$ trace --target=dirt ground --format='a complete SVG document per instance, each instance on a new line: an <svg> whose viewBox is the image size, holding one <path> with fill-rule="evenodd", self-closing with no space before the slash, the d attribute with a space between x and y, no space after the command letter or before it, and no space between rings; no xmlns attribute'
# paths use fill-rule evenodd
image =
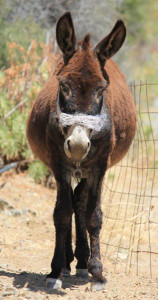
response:
<svg viewBox="0 0 158 300"><path fill-rule="evenodd" d="M0 270L0 299L88 299L154 299L158 299L158 278L152 278L145 276L137 276L133 273L126 275L121 268L114 273L113 263L109 260L103 262L104 268L104 274L107 280L106 291L90 292L90 280L80 280L75 275L75 260L72 264L72 277L63 279L63 288L59 291L51 291L45 287L45 281L46 275L50 270L50 265L53 254L55 239L52 215L56 197L56 191L34 183L27 173L15 174L13 170L3 174L0 178ZM73 232L73 240L75 241Z"/></svg>

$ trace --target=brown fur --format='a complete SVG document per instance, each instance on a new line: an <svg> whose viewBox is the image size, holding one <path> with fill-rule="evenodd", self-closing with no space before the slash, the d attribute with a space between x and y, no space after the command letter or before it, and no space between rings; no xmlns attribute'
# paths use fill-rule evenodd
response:
<svg viewBox="0 0 158 300"><path fill-rule="evenodd" d="M136 115L135 106L130 92L124 76L120 71L118 67L114 61L111 59L107 61L105 68L106 72L108 75L110 84L109 85L106 92L106 99L110 108L113 121L113 149L109 158L109 167L115 164L121 160L127 152L135 134L136 130ZM50 166L49 148L47 144L47 140L46 135L48 123L49 113L56 109L56 101L59 85L59 83L56 75L53 75L43 88L36 100L31 111L28 119L27 134L28 140L31 147L39 159L49 166ZM73 57L69 64L65 68L63 63L60 63L60 76L64 75L65 78L71 78L74 84L79 87L78 96L76 100L85 112L89 105L89 95L86 95L86 99L81 97L87 87L92 90L97 81L103 79L98 62L94 58L91 62L92 53L90 49L85 50L87 51L79 50L75 57ZM85 73L85 64L88 65L88 69ZM89 83L89 71L91 74L91 80ZM80 87L82 84L82 89L80 93ZM71 67L75 64L75 68ZM83 72L82 79L80 78Z"/></svg>

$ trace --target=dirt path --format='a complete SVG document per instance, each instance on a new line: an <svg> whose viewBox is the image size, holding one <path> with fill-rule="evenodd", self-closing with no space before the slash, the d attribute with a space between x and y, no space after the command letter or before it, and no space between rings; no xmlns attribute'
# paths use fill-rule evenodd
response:
<svg viewBox="0 0 158 300"><path fill-rule="evenodd" d="M107 281L107 290L99 292L91 292L89 280L79 280L75 275L75 260L72 265L72 277L63 280L63 288L58 292L53 292L45 288L45 279L46 275L50 270L50 263L52 258L54 246L54 231L52 219L52 215L57 191L48 189L40 185L35 184L31 178L26 173L18 174L18 175L13 172L6 172L0 179L0 299L87 299L158 299L158 278L153 279L145 277L138 277L132 274L126 276L121 270L114 274L112 262L107 260L104 271Z"/></svg>

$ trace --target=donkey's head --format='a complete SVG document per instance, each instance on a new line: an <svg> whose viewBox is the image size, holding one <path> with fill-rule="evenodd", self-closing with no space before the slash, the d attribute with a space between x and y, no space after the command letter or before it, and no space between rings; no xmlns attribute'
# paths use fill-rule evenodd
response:
<svg viewBox="0 0 158 300"><path fill-rule="evenodd" d="M104 66L107 60L119 50L124 41L126 33L125 25L122 21L118 21L111 32L92 50L90 44L90 34L86 35L84 39L79 43L77 41L71 16L69 12L67 12L57 21L56 34L58 44L63 54L64 62L59 63L59 65L56 70L56 74L59 81L58 105L58 110L60 126L65 137L64 149L67 157L74 162L79 162L87 156L91 146L91 138L96 132L98 137L105 127L108 132L108 125L111 132L111 122L109 122L109 107L106 98L106 92L109 82L108 77L105 71Z"/></svg>

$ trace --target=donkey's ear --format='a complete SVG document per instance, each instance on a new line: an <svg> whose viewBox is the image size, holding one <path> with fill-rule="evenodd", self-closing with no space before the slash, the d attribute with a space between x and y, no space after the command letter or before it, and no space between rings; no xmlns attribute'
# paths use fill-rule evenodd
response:
<svg viewBox="0 0 158 300"><path fill-rule="evenodd" d="M60 48L63 53L64 57L64 62L67 64L70 57L75 53L76 49L76 38L73 23L70 12L66 12L65 14L60 17L57 23L56 28L56 36L58 44Z"/></svg>
<svg viewBox="0 0 158 300"><path fill-rule="evenodd" d="M107 59L108 59L116 53L121 47L125 39L126 35L126 28L124 23L122 20L118 20L115 25L111 32L95 47L94 51L102 65L104 65Z"/></svg>

